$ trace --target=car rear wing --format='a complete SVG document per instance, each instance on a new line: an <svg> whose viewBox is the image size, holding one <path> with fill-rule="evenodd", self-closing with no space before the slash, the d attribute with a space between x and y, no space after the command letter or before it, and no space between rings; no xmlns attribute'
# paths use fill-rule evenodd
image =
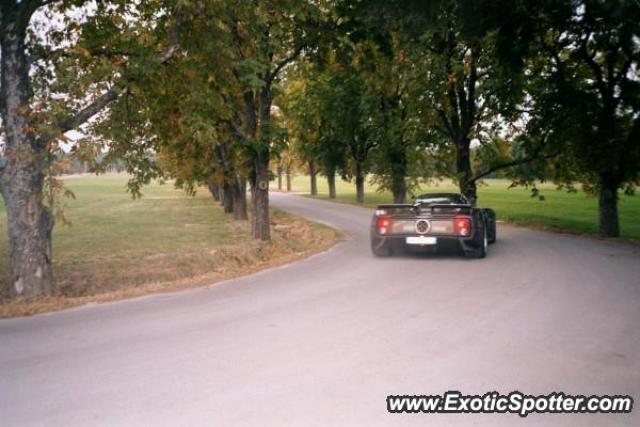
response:
<svg viewBox="0 0 640 427"><path fill-rule="evenodd" d="M472 206L468 204L430 204L425 206L430 210L432 215L435 214L457 214L461 213L470 214L472 209ZM419 206L419 209L422 209L422 206Z"/></svg>
<svg viewBox="0 0 640 427"><path fill-rule="evenodd" d="M410 211L410 210L417 214L423 210L430 210L431 215L438 214L451 214L455 215L460 213L467 214L471 213L472 206L467 204L426 204L417 203L413 204L381 204L376 207L376 216L385 215L392 215L398 213Z"/></svg>
<svg viewBox="0 0 640 427"><path fill-rule="evenodd" d="M389 215L401 212L405 212L409 210L414 210L417 206L413 204L381 204L376 207L376 216L385 215Z"/></svg>
<svg viewBox="0 0 640 427"><path fill-rule="evenodd" d="M416 206L413 204L379 204L381 205L377 205L377 209L392 209L399 208L397 209L408 208L412 208Z"/></svg>

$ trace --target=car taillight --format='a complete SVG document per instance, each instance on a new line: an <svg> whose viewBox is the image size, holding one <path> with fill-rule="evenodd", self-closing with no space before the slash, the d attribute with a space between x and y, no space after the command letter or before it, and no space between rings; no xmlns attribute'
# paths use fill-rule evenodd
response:
<svg viewBox="0 0 640 427"><path fill-rule="evenodd" d="M390 217L388 216L379 216L376 221L377 227L379 234L385 234L389 232L391 227L392 222Z"/></svg>
<svg viewBox="0 0 640 427"><path fill-rule="evenodd" d="M467 217L454 217L454 229L455 233L459 236L469 236L471 232L471 219Z"/></svg>

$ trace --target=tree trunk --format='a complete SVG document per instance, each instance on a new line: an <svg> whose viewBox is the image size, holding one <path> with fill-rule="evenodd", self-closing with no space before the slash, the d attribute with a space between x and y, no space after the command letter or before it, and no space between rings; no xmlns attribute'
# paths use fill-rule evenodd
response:
<svg viewBox="0 0 640 427"><path fill-rule="evenodd" d="M257 186L257 177L255 169L255 165L251 170L249 177L250 193L251 215L251 234L253 238L256 228L257 228L256 223L257 218L255 213Z"/></svg>
<svg viewBox="0 0 640 427"><path fill-rule="evenodd" d="M316 196L318 194L317 183L317 171L316 166L314 161L309 161L310 186L310 192L312 196Z"/></svg>
<svg viewBox="0 0 640 427"><path fill-rule="evenodd" d="M233 187L233 212L234 220L248 220L247 206L246 197L246 179L243 177L236 177Z"/></svg>
<svg viewBox="0 0 640 427"><path fill-rule="evenodd" d="M475 207L477 199L477 190L475 181L470 181L470 179L473 175L471 167L470 152L470 141L465 137L461 137L457 144L457 169L458 183L460 191Z"/></svg>
<svg viewBox="0 0 640 427"><path fill-rule="evenodd" d="M42 173L34 170L33 165L18 165L10 159L8 167L16 167L13 171L9 172L7 177L3 177L3 194L6 206L8 227L11 269L11 286L9 290L9 296L13 298L18 297L30 298L42 295L51 295L55 293L52 271L52 232L54 220L50 210L43 203L43 187L44 177Z"/></svg>
<svg viewBox="0 0 640 427"><path fill-rule="evenodd" d="M619 226L618 205L617 207L618 198L617 194L619 186L614 180L606 176L602 176L600 180L599 199L599 230L600 234L610 237L619 237L620 233Z"/></svg>
<svg viewBox="0 0 640 427"><path fill-rule="evenodd" d="M223 187L220 187L218 194L219 194L219 202L222 207L224 207L224 196L225 198Z"/></svg>
<svg viewBox="0 0 640 427"><path fill-rule="evenodd" d="M270 241L269 194L268 189L270 174L268 164L268 155L266 160L259 158L256 162L255 182L252 186L253 218L252 225L252 230L253 238L265 241Z"/></svg>
<svg viewBox="0 0 640 427"><path fill-rule="evenodd" d="M277 187L279 191L282 191L283 185L283 168L281 163L278 163L277 170Z"/></svg>
<svg viewBox="0 0 640 427"><path fill-rule="evenodd" d="M210 181L208 185L208 188L214 200L214 201L219 202L220 200L220 187L215 182L211 181Z"/></svg>
<svg viewBox="0 0 640 427"><path fill-rule="evenodd" d="M47 161L47 149L45 144L37 140L31 129L28 116L29 94L29 81L27 60L25 54L25 38L26 24L20 19L4 16L0 43L1 57L0 110L4 127L5 147L5 164L0 166L0 188L6 206L9 240L11 278L9 285L9 296L30 298L42 295L52 295L55 291L52 272L52 262L51 237L54 221L51 212L43 203L44 179ZM3 13L14 12L3 7Z"/></svg>
<svg viewBox="0 0 640 427"><path fill-rule="evenodd" d="M225 213L234 213L234 191L232 183L225 181L223 184L222 189L223 195L222 202Z"/></svg>
<svg viewBox="0 0 640 427"><path fill-rule="evenodd" d="M364 183L365 179L364 174L364 168L362 162L356 160L356 172L355 176L356 192L356 202L360 204L364 203Z"/></svg>
<svg viewBox="0 0 640 427"><path fill-rule="evenodd" d="M392 189L393 199L394 203L398 203L400 204L405 203L407 189L406 185L406 181L404 175L394 174L392 178Z"/></svg>
<svg viewBox="0 0 640 427"><path fill-rule="evenodd" d="M406 180L406 174L407 164L406 155L404 150L400 150L396 153L392 167L392 180L391 187L394 203L405 203L407 189Z"/></svg>
<svg viewBox="0 0 640 427"><path fill-rule="evenodd" d="M292 190L292 175L290 169L288 169L286 173L286 182L287 192L291 192Z"/></svg>
<svg viewBox="0 0 640 427"><path fill-rule="evenodd" d="M269 164L270 158L271 128L271 110L272 102L270 81L261 88L259 103L260 132L256 154L254 160L254 181L252 185L253 219L252 224L253 238L264 241L270 241L269 187L270 175Z"/></svg>
<svg viewBox="0 0 640 427"><path fill-rule="evenodd" d="M335 175L335 171L332 171L327 174L327 178L329 194L329 198L331 199L335 199L336 197L336 190Z"/></svg>

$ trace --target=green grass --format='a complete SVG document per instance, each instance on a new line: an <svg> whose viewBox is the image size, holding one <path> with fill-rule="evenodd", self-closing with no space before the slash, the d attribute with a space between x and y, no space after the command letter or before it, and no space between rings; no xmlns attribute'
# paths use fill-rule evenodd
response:
<svg viewBox="0 0 640 427"><path fill-rule="evenodd" d="M145 263L147 258L169 253L194 253L218 246L241 243L249 240L249 233L239 231L237 225L214 204L207 192L202 191L194 198L168 184L162 185L155 183L145 188L141 199L133 200L124 187L128 178L123 175L108 175L98 177L90 176L65 180L66 184L76 195L76 200L66 199L65 217L71 222L70 226L55 225L53 236L54 273L58 281L64 282L70 276L89 278L93 275L117 277L119 273ZM6 218L4 206L0 200L0 281L8 280L8 242Z"/></svg>
<svg viewBox="0 0 640 427"><path fill-rule="evenodd" d="M531 192L523 188L508 188L510 182L506 180L486 180L479 190L479 206L496 209L498 219L520 225L537 227L562 231L597 234L598 221L597 199L582 192L574 193L558 190L552 184L544 184L539 187L546 200L542 201L531 197ZM623 237L640 240L640 197L630 196L621 196L619 207L621 233ZM365 206L371 207L381 203L390 203L392 199L390 192L379 192L369 182L365 188ZM355 185L341 180L337 184L337 202L355 204ZM448 192L457 192L457 188L449 179L435 184L423 185L419 192L439 191ZM293 189L297 191L309 192L309 177L298 176L293 179ZM319 178L318 182L319 198L328 199L326 180Z"/></svg>
<svg viewBox="0 0 640 427"><path fill-rule="evenodd" d="M57 291L54 295L40 298L12 300L8 298L9 262L6 215L0 201L0 318L27 315L58 310L75 305L110 301L158 292L175 291L214 283L290 262L327 249L342 237L330 227L309 222L285 212L272 210L270 220L273 226L270 243L251 239L250 221L234 221L231 215L224 214L220 204L214 202L206 189L201 189L194 198L168 184L154 183L144 188L144 197L134 201L126 191L127 176L114 174L103 176L66 177L65 182L78 198L67 201L66 215L72 226L55 225L53 240L53 271Z"/></svg>
<svg viewBox="0 0 640 427"><path fill-rule="evenodd" d="M202 256L221 246L242 244L250 240L246 225L237 225L215 205L206 191L202 191L194 198L168 184L152 184L144 189L144 198L134 201L125 190L127 177L123 175L108 175L97 177L91 176L66 180L67 185L77 196L77 200L67 200L66 215L72 226L57 225L54 230L54 273L64 292L64 286L87 287L87 292L96 292L100 289L90 289L120 280L135 284L151 280L167 280L210 268L213 259ZM581 192L573 194L557 190L551 185L540 186L546 201L531 198L528 190L521 188L508 189L508 182L504 180L488 180L479 190L479 205L495 208L499 219L522 225L577 232L597 233L597 200ZM640 197L621 196L620 209L621 232L626 238L640 239ZM4 206L0 199L0 282L5 283L8 279L9 261L7 228ZM366 188L366 207L392 201L389 193L379 192L369 183ZM337 186L339 203L355 203L355 189L353 184L340 181ZM447 180L435 185L424 186L421 191L456 191L456 187ZM309 177L299 176L293 180L294 190L309 192ZM328 199L326 181L318 179L320 198Z"/></svg>

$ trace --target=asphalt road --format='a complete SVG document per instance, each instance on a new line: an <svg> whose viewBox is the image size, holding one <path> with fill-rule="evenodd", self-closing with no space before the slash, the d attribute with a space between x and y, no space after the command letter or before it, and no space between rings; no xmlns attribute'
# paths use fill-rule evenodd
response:
<svg viewBox="0 0 640 427"><path fill-rule="evenodd" d="M176 425L231 426L329 426L476 425L640 426L640 407L627 415L514 415L388 414L385 399L388 394L439 394L452 389L468 394L519 391L528 394L547 394L556 390L572 394L629 394L640 399L640 257L637 246L500 226L498 240L485 260L470 260L455 256L404 256L376 260L368 250L369 210L274 193L274 205L346 230L351 239L320 255L276 269L200 289L68 310L48 315L0 321L0 426Z"/></svg>

